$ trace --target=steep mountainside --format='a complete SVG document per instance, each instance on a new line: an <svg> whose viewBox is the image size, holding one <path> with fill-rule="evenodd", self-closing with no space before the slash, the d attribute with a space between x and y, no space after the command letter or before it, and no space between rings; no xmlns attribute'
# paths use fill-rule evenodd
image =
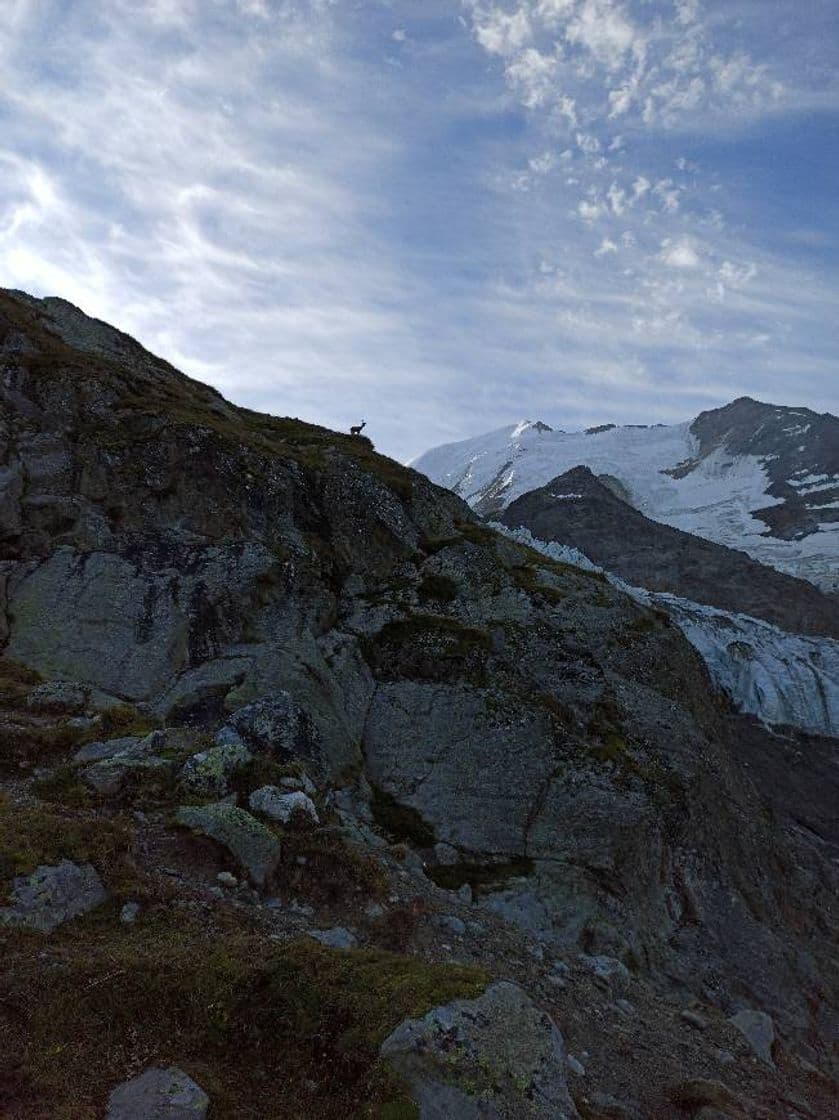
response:
<svg viewBox="0 0 839 1120"><path fill-rule="evenodd" d="M606 424L578 433L554 431L544 424L527 422L426 452L412 464L436 482L451 488L483 515L496 515L512 501L578 465L586 466L647 517L747 553L758 560L832 590L839 586L839 419L828 414L770 405L742 398L727 406L703 413L692 422L671 426L617 426Z"/></svg>
<svg viewBox="0 0 839 1120"><path fill-rule="evenodd" d="M504 1117L508 1120L806 1119L831 1115L838 979L836 973L835 759L820 756L819 804L794 817L776 808L778 758L808 799L806 740L776 737L733 715L679 629L596 574L556 562L485 527L457 496L375 453L369 441L239 409L65 302L0 293L0 953L0 1112L11 1120L94 1120L127 1120L132 1092L184 1092L211 1119ZM142 1072L153 1081L115 1087Z"/></svg>
<svg viewBox="0 0 839 1120"><path fill-rule="evenodd" d="M603 568L622 577L629 585L665 592L698 602L764 619L788 631L839 638L839 599L821 593L807 581L799 580L753 560L745 554L651 520L617 496L585 467L577 467L511 502L498 519L512 528L525 527L537 538L561 542L578 549Z"/></svg>

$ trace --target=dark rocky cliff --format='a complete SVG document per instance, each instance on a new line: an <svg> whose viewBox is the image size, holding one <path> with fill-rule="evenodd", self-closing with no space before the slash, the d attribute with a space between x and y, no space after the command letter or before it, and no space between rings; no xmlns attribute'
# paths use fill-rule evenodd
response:
<svg viewBox="0 0 839 1120"><path fill-rule="evenodd" d="M0 984L0 1041L9 1065L0 1078L8 1116L98 1117L108 1089L146 1063L178 1062L210 1089L216 1116L423 1116L375 1061L377 1046L400 1019L484 986L467 962L523 984L590 1059L588 1079L573 1090L579 1113L593 1120L633 1097L645 1117L698 1115L716 1101L728 1116L789 1117L785 1092L825 1105L836 978L829 965L836 883L827 835L797 835L740 764L737 722L713 692L699 658L665 617L640 607L600 578L556 563L492 533L453 495L376 453L369 441L239 409L64 302L0 292L0 598L4 669L0 876L12 899L12 878L68 859L91 865L114 902L142 902L129 930L107 906L47 934L8 934L12 972ZM315 831L261 824L248 811L294 782L312 793ZM755 1064L727 1019L742 1012L772 1016L779 1034L773 1066ZM316 923L341 921L364 950L312 950ZM236 896L214 884L221 851L243 885ZM138 971L163 977L172 1001L152 983L147 1005ZM531 1115L497 1089L499 1117ZM732 1088L685 1088L687 1076ZM732 1066L713 1055L733 1046ZM767 752L777 743L752 727Z"/></svg>
<svg viewBox="0 0 839 1120"><path fill-rule="evenodd" d="M576 548L606 570L615 573L632 586L667 592L698 602L763 619L789 632L839 638L839 599L808 583L762 564L741 552L649 519L615 493L608 480L599 480L587 467L580 466L515 500L499 516L500 521L511 528L524 527L541 540L556 541Z"/></svg>

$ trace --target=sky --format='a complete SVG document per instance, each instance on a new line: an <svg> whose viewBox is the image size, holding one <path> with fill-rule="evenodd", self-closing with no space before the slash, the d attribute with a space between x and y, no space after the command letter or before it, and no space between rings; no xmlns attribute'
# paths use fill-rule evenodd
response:
<svg viewBox="0 0 839 1120"><path fill-rule="evenodd" d="M0 0L0 285L65 298L114 325L240 404L345 430L363 419L379 450L403 460L435 445L529 418L571 430L601 422L677 422L743 395L839 413L839 2L833 0L128 0Z"/></svg>

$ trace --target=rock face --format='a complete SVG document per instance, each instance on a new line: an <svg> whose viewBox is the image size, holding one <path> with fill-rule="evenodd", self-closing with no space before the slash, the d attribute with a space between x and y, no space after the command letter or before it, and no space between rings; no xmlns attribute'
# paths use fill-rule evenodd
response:
<svg viewBox="0 0 839 1120"><path fill-rule="evenodd" d="M383 1043L380 1054L411 1087L419 1104L419 1120L445 1120L455 1116L464 1120L579 1120L566 1084L566 1055L562 1036L553 1022L514 983L495 983L477 1000L461 1001L433 1009L422 1020L406 1020Z"/></svg>
<svg viewBox="0 0 839 1120"><path fill-rule="evenodd" d="M111 1095L105 1120L206 1120L209 1104L209 1097L188 1075L178 1068L171 1067L167 1069L153 1068L116 1088Z"/></svg>
<svg viewBox="0 0 839 1120"><path fill-rule="evenodd" d="M49 932L68 921L101 905L108 897L96 870L88 865L79 866L67 859L55 866L39 866L31 875L17 877L13 884L11 906L0 909L0 925L19 926Z"/></svg>
<svg viewBox="0 0 839 1120"><path fill-rule="evenodd" d="M498 518L510 528L524 527L539 539L563 543L578 549L602 568L621 577L630 585L673 594L697 602L763 619L789 632L839 638L839 599L825 594L805 580L797 579L758 562L741 552L652 520L624 501L586 467L576 467L513 501Z"/></svg>
<svg viewBox="0 0 839 1120"><path fill-rule="evenodd" d="M785 755L780 784L777 740L749 726L749 767L741 763L746 735L710 683L702 661L675 626L594 574L554 561L487 529L458 497L375 453L367 440L237 408L72 307L0 293L0 416L3 520L0 526L0 635L5 655L104 702L131 702L174 727L219 734L214 746L241 745L267 766L299 762L323 793L340 786L335 812L364 838L407 845L412 873L433 864L435 845L445 844L447 884L473 890L476 902L534 931L546 944L621 959L667 990L714 999L726 1013L745 1004L771 1013L783 1038L827 1039L836 1032L832 949L836 870L826 829L835 815L826 753L817 784L806 781L808 759ZM270 880L280 849L272 832L243 809L219 804L181 808L178 820L225 845L258 885ZM780 787L806 791L808 825L766 808ZM109 746L88 765L114 764Z"/></svg>

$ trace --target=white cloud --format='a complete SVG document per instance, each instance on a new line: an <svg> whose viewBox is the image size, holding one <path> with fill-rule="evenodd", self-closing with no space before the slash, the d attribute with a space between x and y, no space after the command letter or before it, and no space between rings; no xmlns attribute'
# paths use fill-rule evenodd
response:
<svg viewBox="0 0 839 1120"><path fill-rule="evenodd" d="M637 59L642 59L645 51L644 39L628 20L620 6L609 0L583 0L582 7L572 16L565 29L567 42L585 47L597 62L613 71L620 68L629 53Z"/></svg>
<svg viewBox="0 0 839 1120"><path fill-rule="evenodd" d="M530 20L527 8L524 6L510 14L499 8L495 7L485 10L478 8L473 10L475 33L479 43L488 53L505 57L513 55L529 42L532 34Z"/></svg>
<svg viewBox="0 0 839 1120"><path fill-rule="evenodd" d="M618 246L614 241L609 238L603 238L599 247L594 253L595 258L617 253L618 251Z"/></svg>
<svg viewBox="0 0 839 1120"><path fill-rule="evenodd" d="M691 239L685 237L675 241L666 238L662 243L660 258L668 268L690 270L699 268L701 261L700 255Z"/></svg>

